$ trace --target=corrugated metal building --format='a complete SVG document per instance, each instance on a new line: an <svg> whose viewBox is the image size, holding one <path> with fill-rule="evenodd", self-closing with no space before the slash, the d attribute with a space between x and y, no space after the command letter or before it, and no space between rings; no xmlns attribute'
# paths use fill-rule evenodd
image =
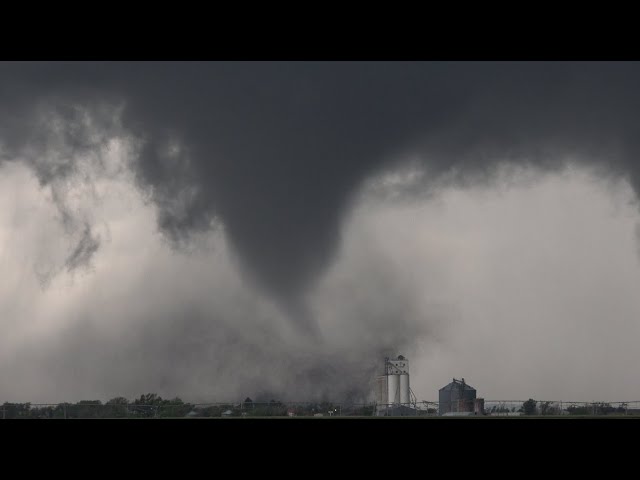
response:
<svg viewBox="0 0 640 480"><path fill-rule="evenodd" d="M464 378L457 380L454 378L452 382L439 390L439 415L452 412L469 412L473 413L476 408L476 389L465 383Z"/></svg>

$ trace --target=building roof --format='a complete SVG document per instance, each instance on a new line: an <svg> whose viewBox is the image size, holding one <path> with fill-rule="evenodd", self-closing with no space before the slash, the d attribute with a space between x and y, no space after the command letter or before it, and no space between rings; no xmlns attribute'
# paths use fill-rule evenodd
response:
<svg viewBox="0 0 640 480"><path fill-rule="evenodd" d="M460 389L463 385L465 391L475 391L476 389L472 387L465 382L464 383L464 379L460 380L458 380L454 378L453 381L444 387L441 388L440 391L448 391L454 389Z"/></svg>

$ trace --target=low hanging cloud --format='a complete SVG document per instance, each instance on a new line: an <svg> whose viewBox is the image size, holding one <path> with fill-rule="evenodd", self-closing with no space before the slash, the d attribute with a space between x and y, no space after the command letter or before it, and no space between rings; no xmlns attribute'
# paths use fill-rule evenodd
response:
<svg viewBox="0 0 640 480"><path fill-rule="evenodd" d="M606 182L584 169L570 169L559 175L544 175L534 171L506 172L493 186L463 189L437 184L425 199L395 195L389 190L403 191L392 178L413 178L397 170L361 192L341 227L342 243L336 259L307 299L319 325L324 342L307 341L298 335L277 304L244 279L222 229L196 238L197 247L187 252L172 250L155 230L155 209L144 201L128 176L97 183L97 190L110 192L93 214L109 224L110 238L95 255L93 271L80 277L64 271L43 290L29 270L31 259L64 254L64 248L35 240L37 230L61 229L36 179L24 167L2 172L7 184L20 184L22 195L11 210L28 208L31 213L11 229L3 228L3 246L13 250L21 246L24 258L2 255L3 271L12 273L2 284L3 329L1 390L4 399L49 402L120 395L132 397L148 390L195 401L235 401L245 397L299 401L324 399L371 401L371 382L385 355L403 353L411 359L412 387L419 399L435 400L435 392L453 376L463 376L487 398L542 396L551 399L578 400L584 399L623 400L634 396L636 351L628 341L636 334L639 307L631 290L640 273L634 249L635 201L628 184Z"/></svg>
<svg viewBox="0 0 640 480"><path fill-rule="evenodd" d="M526 62L246 62L40 63L2 63L4 115L0 122L7 149L37 145L44 159L49 146L35 135L34 121L53 109L64 118L64 137L73 150L90 150L100 136L91 134L79 112L92 111L103 132L112 131L117 123L139 142L138 156L132 165L139 185L159 209L159 226L174 242L223 222L246 277L279 302L297 326L311 334L315 323L302 297L329 264L339 245L339 225L353 194L367 178L403 156L419 154L434 175L456 170L458 182L478 182L499 161L525 162L550 170L562 168L559 159L572 154L585 163L600 165L607 175L626 175L634 187L638 184L636 110L640 69L636 63ZM70 163L42 169L49 162L34 162L47 177L53 170L63 176ZM120 114L115 125L109 109L117 108Z"/></svg>
<svg viewBox="0 0 640 480"><path fill-rule="evenodd" d="M65 237L70 241L67 256L61 264L50 263L49 267L37 273L44 287L65 268L68 272L90 268L92 257L100 247L101 237L91 213L99 199L95 191L95 183L100 178L115 175L114 167L121 169L127 167L108 158L114 145L119 144L116 107L84 108L80 105L69 105L62 102L33 105L29 117L33 123L14 122L1 138L4 144L8 138L11 148L1 148L0 162L20 163L29 166L40 186L47 194L47 198L56 209L56 217L63 228ZM23 140L18 142L14 134Z"/></svg>
<svg viewBox="0 0 640 480"><path fill-rule="evenodd" d="M365 244L377 255L369 255L358 278L366 283L371 276L370 266L385 262L386 279L418 305L411 314L412 323L427 326L429 330L409 344L413 387L419 398L437 401L437 390L455 378L464 377L486 399L590 401L620 401L637 396L636 351L632 344L639 331L640 303L634 293L640 279L640 260L636 253L637 198L628 181L600 177L596 171L574 164L557 173L507 166L497 170L492 184L462 188L443 182L422 198L386 194L362 203L347 223L351 232L346 241L354 253L342 256L335 268L352 275L359 270L347 264ZM388 328L398 327L400 332L417 331L389 315ZM394 181L377 181L371 191L380 192L380 186ZM387 289L380 288L377 296L384 299ZM380 335L384 339L383 328L371 328ZM404 177L398 171L391 180Z"/></svg>
<svg viewBox="0 0 640 480"><path fill-rule="evenodd" d="M2 307L11 332L4 355L16 355L5 387L40 396L35 365L46 363L68 392L140 392L142 377L150 388L184 391L199 397L232 396L251 389L297 396L329 394L363 396L377 357L402 348L417 353L422 342L435 343L461 321L455 302L440 300L425 305L416 278L403 274L411 263L431 273L425 281L436 290L447 264L412 261L426 255L417 245L411 250L408 230L394 248L409 255L401 260L391 253L386 240L357 232L363 215L375 223L389 203L402 219L402 201L438 205L449 191L471 192L481 198L544 182L548 173L564 178L568 165L609 182L611 191L638 191L636 115L640 69L636 63L332 63L328 62L44 63L1 63L0 168L5 177L30 185L18 201L3 199L11 212L30 210L19 218L5 218L5 225L21 224L30 240L11 244L13 227L3 226L4 250L19 251L22 264L7 260L17 272L33 271L39 294L19 272L5 280ZM537 211L523 207L511 225L534 226ZM510 244L505 224L497 230L495 244ZM391 221L386 236L396 238L405 227ZM23 304L21 298L32 294L44 303ZM582 209L592 211L592 196L586 195ZM447 240L469 250L455 235ZM473 278L473 272L463 270L459 278ZM563 212L566 204L545 207ZM543 240L553 245L553 231ZM29 320L20 325L16 312Z"/></svg>

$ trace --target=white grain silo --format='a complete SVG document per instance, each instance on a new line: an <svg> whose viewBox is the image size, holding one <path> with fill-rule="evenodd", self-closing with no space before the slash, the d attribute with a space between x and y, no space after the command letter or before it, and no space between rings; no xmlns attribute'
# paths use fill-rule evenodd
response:
<svg viewBox="0 0 640 480"><path fill-rule="evenodd" d="M394 401L389 403L410 405L409 363L408 360L401 355L396 358L398 359L387 360L389 368L387 369L388 373L397 379L397 394L393 397Z"/></svg>
<svg viewBox="0 0 640 480"><path fill-rule="evenodd" d="M377 402L379 406L379 411L388 411L402 405L409 407L411 402L409 378L409 369L408 360L401 355L395 359L385 358L385 362L384 375L378 377L377 388Z"/></svg>
<svg viewBox="0 0 640 480"><path fill-rule="evenodd" d="M400 390L400 403L406 405L410 404L410 397L409 376L407 372L403 374L399 375L400 380L399 384Z"/></svg>
<svg viewBox="0 0 640 480"><path fill-rule="evenodd" d="M387 395L387 404L392 405L399 404L401 395L400 394L400 386L399 375L391 374L387 376L387 384L388 388Z"/></svg>

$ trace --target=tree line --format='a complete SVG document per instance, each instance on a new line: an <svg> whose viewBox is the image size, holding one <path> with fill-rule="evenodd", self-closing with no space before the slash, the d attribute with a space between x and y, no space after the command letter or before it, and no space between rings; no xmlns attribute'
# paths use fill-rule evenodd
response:
<svg viewBox="0 0 640 480"><path fill-rule="evenodd" d="M371 405L345 407L328 402L288 405L279 401L255 402L248 397L242 402L234 404L199 405L186 402L179 398L165 399L154 393L149 393L131 401L123 397L116 397L103 403L99 400L83 400L76 403L62 403L55 405L34 405L30 403L5 403L0 407L2 419L31 418L35 419L110 418L131 418L236 417L301 416L330 416L335 415L372 416L375 408Z"/></svg>
<svg viewBox="0 0 640 480"><path fill-rule="evenodd" d="M599 415L626 414L628 409L626 404L621 404L614 408L610 403L600 402L598 403L584 404L580 405L572 404L563 409L570 415ZM564 413L557 404L548 401L544 402L538 402L533 399L525 401L519 411L525 415L560 415Z"/></svg>

